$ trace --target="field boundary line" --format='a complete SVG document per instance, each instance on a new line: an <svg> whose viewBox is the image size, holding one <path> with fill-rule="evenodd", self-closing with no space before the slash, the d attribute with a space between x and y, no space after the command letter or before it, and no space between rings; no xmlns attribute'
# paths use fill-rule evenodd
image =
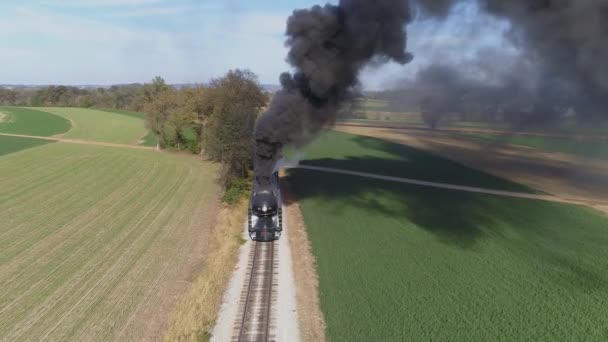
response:
<svg viewBox="0 0 608 342"><path fill-rule="evenodd" d="M492 195L506 197L544 201L558 203L570 204L595 207L594 204L599 204L573 199L563 198L552 195L531 194L525 193L502 190L484 188L436 182L382 175L364 172L346 170L334 168L308 165L299 165L295 168L301 169L339 174L349 175L367 178L394 182L443 189Z"/></svg>
<svg viewBox="0 0 608 342"><path fill-rule="evenodd" d="M71 139L67 139L56 137L47 137L27 135L4 133L0 133L0 136L4 136L22 138L26 138L42 140L61 142L68 143L86 145L100 146L109 147L126 148L144 150L156 151L156 147L150 147L138 145L134 145L111 143L106 142L90 141L79 140Z"/></svg>

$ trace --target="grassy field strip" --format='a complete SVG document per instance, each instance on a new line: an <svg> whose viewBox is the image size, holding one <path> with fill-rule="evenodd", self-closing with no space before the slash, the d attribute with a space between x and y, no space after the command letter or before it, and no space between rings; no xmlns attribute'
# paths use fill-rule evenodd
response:
<svg viewBox="0 0 608 342"><path fill-rule="evenodd" d="M136 199L137 194L143 193L140 188L133 187L139 191L132 193L128 192L120 193L120 189L109 195L103 194L107 199L103 202L99 202L98 206L103 208L103 210L93 209L87 207L79 208L75 208L83 211L83 214L77 217L66 217L56 222L49 222L52 226L61 228L51 232L53 235L51 240L41 239L36 240L34 247L37 247L29 250L31 261L26 254L15 262L30 264L30 270L38 266L43 270L48 265L44 263L46 259L55 260L49 257L56 257L52 253L59 251L60 253L66 243L70 242L69 239L78 236L72 234L82 232L82 228L86 228L87 224L94 224L95 222L90 222L90 213L98 213L99 216L104 215L121 205L125 205L129 199ZM26 271L19 267L14 267L14 269L23 271L14 277L16 278L24 274L31 273ZM74 243L74 247L85 248L76 244L82 242L91 243L83 239ZM24 284L32 284L33 277L23 280ZM111 225L117 218L113 218L107 223ZM3 269L9 269L10 264L4 265ZM77 229L76 231L68 230L68 228ZM130 188L119 188L123 191ZM29 276L38 276L35 274Z"/></svg>
<svg viewBox="0 0 608 342"><path fill-rule="evenodd" d="M143 119L134 117L97 110L77 108L64 108L47 107L39 109L46 112L64 117L73 123L73 128L62 136L63 138L79 140L105 142L132 145L138 145L141 138L147 134Z"/></svg>
<svg viewBox="0 0 608 342"><path fill-rule="evenodd" d="M43 262L47 260L52 261L54 256L52 253L56 251L60 251L64 244L68 242L66 237L72 237L73 231L69 231L65 232L61 230L51 232L55 234L59 233L60 235L55 237L55 241L51 240L47 240L37 239L38 244L33 246L30 250L30 259L24 256L17 260L19 264L13 268L17 270L21 270L21 273L12 276L13 278L17 278L36 269L37 264L43 264L38 270L43 271L48 265ZM79 217L75 218L66 217L64 221L57 223L52 222L46 223L52 226L73 227L79 228L82 225L86 225L88 215L86 215L86 210L90 211L90 208L85 207L83 208L75 208L83 211L85 214ZM18 287L27 285L34 286L34 278L22 279L22 282L14 285ZM0 272L7 270L10 271L11 264L3 264L3 267ZM23 264L29 265L29 269L25 270L18 265ZM1 277L10 280L7 275L0 273ZM112 206L117 206L124 203L118 201ZM115 200L113 197L108 197L109 201ZM116 194L121 196L120 191L115 191ZM0 303L2 303L4 298L0 297ZM53 246L49 251L48 245ZM69 225L68 226L69 221L75 221ZM6 284L3 286L8 289ZM104 214L104 211L99 214ZM36 277L39 274L35 273ZM116 200L120 198L117 196ZM68 223L63 223L67 221Z"/></svg>
<svg viewBox="0 0 608 342"><path fill-rule="evenodd" d="M152 263L156 266L162 265L154 257L146 258L144 253L148 252L157 253L157 247L152 245L145 249L136 250L138 240L129 247L129 252L134 253L138 253L136 256L123 254L121 263L129 262L131 266L124 266L122 273L116 280L126 279L128 283L140 283L139 277L142 271L147 271ZM146 245L150 244L156 241L156 244L162 244L167 236L166 234L171 234L171 229L162 229L167 226L171 218L169 215L172 211L177 209L177 207L169 206L165 206L160 214L159 213L149 225L156 228L155 230L148 228L149 237L143 234L138 237L139 240L146 239ZM129 313L120 310L106 315L106 319L111 317L115 318L119 316L121 320L124 315ZM97 327L102 325L104 321L102 317L99 321L96 319L87 319L90 323ZM130 306L126 305L121 305L120 301L117 303L108 305L106 309L110 310L117 305L122 308ZM188 189L188 183L184 181L178 185L183 189ZM112 286L108 288L113 291L106 298L112 298L112 293L116 293L117 289ZM136 274L136 279L131 279L127 274ZM74 313L76 317L87 317L87 315ZM175 197L171 197L169 201L171 203L175 202ZM157 270L154 274L162 275L162 271ZM125 291L118 291L120 296L125 295ZM142 260L142 265L136 266L135 263ZM111 270L103 276L109 275ZM152 281L146 285L153 285ZM139 297L133 296L132 300Z"/></svg>
<svg viewBox="0 0 608 342"><path fill-rule="evenodd" d="M46 164L42 167L36 166L41 162L38 160L31 164L27 163L24 167L29 167L27 172L22 172L23 169L19 169L17 165L8 163L2 163L4 167L0 167L0 172L3 176L0 179L0 184L5 191L13 191L19 188L19 183L28 184L29 182L23 180L28 180L32 181L37 180L41 177L45 177L48 179L53 179L54 177L46 172L66 172L62 166L66 163L77 159L76 157L68 156L63 156L62 158L48 159L45 160ZM15 155L2 156L3 160L7 161ZM3 175L10 174L12 175L9 177ZM26 151L29 153L32 151Z"/></svg>
<svg viewBox="0 0 608 342"><path fill-rule="evenodd" d="M5 174L12 173L16 171L24 171L19 165L8 163L3 163L0 167L0 171L3 175L0 179L0 184L15 184L24 178L14 178L17 177L29 177L33 179L37 177L33 176L37 173L43 173L45 170L50 168L59 169L62 163L72 160L75 157L69 156L65 156L58 158L46 159L44 167L38 167L40 161L36 159L32 159L22 166L27 167L28 172L19 172L18 174L14 174L10 177L5 176ZM17 152L9 155L2 156L3 160L9 160L14 157L18 158L17 154L21 152ZM30 152L40 147L38 146L28 149L27 153L32 153Z"/></svg>
<svg viewBox="0 0 608 342"><path fill-rule="evenodd" d="M73 243L74 246L77 246L82 243L86 241L87 243L81 245L80 248L75 251L71 255L71 257L67 258L60 264L55 267L55 271L59 269L66 263L72 259L72 257L77 256L79 252L84 251L93 244L95 238L105 231L100 231L94 236L84 239L79 240ZM111 206L105 210L109 211L119 206L127 203L119 202ZM50 279L42 279L38 282L42 285L46 285L43 283ZM132 197L126 197L127 200L137 199L137 195ZM45 269L48 265L41 265L40 269L41 271ZM102 212L99 217L101 217L106 213ZM80 225L75 223L74 227L78 227ZM116 191L117 195L121 193L121 191ZM89 269L88 272L94 271L94 269ZM56 248L53 250L61 250L60 248ZM92 224L96 223L93 220L91 223ZM83 215L83 217L87 217L87 215ZM35 289L32 286L31 290ZM53 271L50 272L52 275Z"/></svg>
<svg viewBox="0 0 608 342"><path fill-rule="evenodd" d="M76 171L86 166L91 163L95 163L95 159L90 159L81 161L73 168L66 168L64 164L58 163L60 164L51 165L51 167L55 166L58 168L50 169L48 173L43 172L39 173L40 177L35 177L36 172L26 175L29 177L23 177L12 182L0 196L0 205L7 203L19 204L20 203L15 201L25 196L29 196L31 191L42 186L46 187L46 185L52 186L61 181L62 177L70 175L73 170ZM71 158L65 158L67 162L73 165L75 160ZM29 182L21 182L25 180Z"/></svg>
<svg viewBox="0 0 608 342"><path fill-rule="evenodd" d="M8 235L4 235L0 238L5 241L11 241L11 244L6 248L1 250L3 263L9 262L11 258L19 255L22 251L31 247L30 244L38 243L42 242L47 243L54 243L45 239L51 234L57 234L61 230L50 230L43 228L49 225L55 225L65 227L70 221L74 219L73 215L66 215L71 210L80 210L80 212L85 214L90 211L99 212L98 207L104 204L101 202L94 202L99 200L104 196L108 196L108 198L114 198L116 193L116 202L120 199L120 190L109 193L114 188L108 187L107 191L99 191L96 195L84 200L74 196L68 201L57 200L50 203L49 207L37 211L35 216L23 218L9 230L9 232L16 231L14 236ZM95 187L101 182L110 186L117 186L121 185L119 181L111 178L112 174L102 178L94 176L89 179L85 179L78 184L81 191L86 191ZM19 228L24 229L27 227L35 227L26 233L19 235ZM50 221L44 214L50 211L55 213ZM122 194L128 194L129 187L121 187L120 189L124 191ZM66 197L73 193L73 188L72 192L68 191L63 195ZM34 248L35 251L47 251L46 249ZM77 220L76 223L81 224L88 223L85 221L79 223ZM59 243L64 241L62 239L56 242ZM135 186L135 181L130 185ZM23 256L18 259L23 261ZM35 221L31 218L38 218Z"/></svg>
<svg viewBox="0 0 608 342"><path fill-rule="evenodd" d="M61 198L66 194L72 192L77 184L81 184L83 179L80 179L72 185L66 186L61 177L51 177L47 183L40 183L44 187L44 191L37 191L34 196L27 192L19 191L8 197L4 201L0 202L0 208L4 210L2 215L0 215L0 220L6 216L9 223L18 220L21 215L26 215L32 217L45 213L41 210L34 212L21 211L22 209L32 202L37 204L38 209L44 209L46 204L56 205L55 198ZM97 161L91 158L78 162L78 166L70 170L72 172L62 174L56 173L57 176L65 176L81 170L85 171L89 167L91 163L98 166L102 166L104 161ZM92 180L100 177L93 172L89 172L82 176L90 176ZM11 203L12 207L6 207L1 203ZM39 200L37 203L32 200ZM37 188L33 186L32 190ZM0 237L4 234L0 233ZM29 198L29 201L24 200ZM10 230L4 231L9 232Z"/></svg>
<svg viewBox="0 0 608 342"><path fill-rule="evenodd" d="M97 264L93 265L89 265L85 267L88 271L88 273L92 273L96 271L93 270L95 270L99 271L101 265ZM82 287L80 288L88 288L88 286L92 286L93 285L89 282ZM98 259L100 260L104 260L110 256L106 254L101 258ZM73 295L69 297L79 298L81 299L83 298L79 295L75 296L72 292L71 294ZM109 266L111 266L111 263L104 263ZM92 281L97 281L95 277ZM111 251L106 252L109 253L113 251ZM70 292L66 292L66 293L70 293L71 291ZM160 202L161 201L157 202L160 203ZM93 289L89 290L92 291L92 290ZM151 209L150 212L152 211Z"/></svg>
<svg viewBox="0 0 608 342"><path fill-rule="evenodd" d="M28 201L38 200L37 204L37 208L40 209L50 208L56 205L55 200L58 199L63 199L64 196L74 190L75 186L80 184L85 180L96 180L100 178L99 175L89 172L85 174L88 178L80 180L71 185L67 186L61 180L53 179L53 181L48 183L49 187L35 193L35 195L30 196L26 193L21 193L17 196L12 196L6 206L0 204L0 208L4 209L5 215L0 215L0 218L6 216L10 223L18 221L20 217L35 217L44 213L41 209L36 212L31 212L23 211L27 206ZM83 168L91 164L86 162L78 162ZM73 168L74 172L80 168ZM98 165L102 166L101 161ZM63 201L66 203L69 201Z"/></svg>
<svg viewBox="0 0 608 342"><path fill-rule="evenodd" d="M52 321L54 325L50 328L38 325L41 329L46 329L46 334L42 335L41 339L48 338L61 325L67 321L73 328L52 339L71 339L77 327L89 319L92 310L107 297L103 295L114 289L131 270L135 269L135 263L141 258L143 253L148 250L150 243L156 240L161 232L164 225L168 223L170 217L164 213L170 208L164 204L172 201L176 194L181 191L186 183L180 177L167 192L168 195L159 199L144 215L137 224L133 225L133 233L149 217L162 206L164 206L159 214L155 216L151 222L145 226L149 227L139 234L133 234L133 240L125 239L130 242L124 248L111 250L97 260L101 260L105 262L86 267L88 274L104 270L101 277L89 277L88 284L79 288L88 290L75 296L73 291L65 291L65 295L78 299L61 309L63 314ZM33 325L46 316L38 311L35 316L29 323ZM161 216L165 219L161 224L153 225ZM36 332L28 329L30 336ZM90 305L81 305L86 302ZM85 274L82 279L87 279ZM112 260L111 264L106 260Z"/></svg>
<svg viewBox="0 0 608 342"><path fill-rule="evenodd" d="M32 189L41 184L44 185L50 184L56 180L60 180L65 176L70 174L82 167L82 164L87 164L96 160L103 163L103 159L99 160L93 155L63 156L60 158L46 158L41 154L36 154L36 158L41 162L45 163L45 167L37 167L33 168L28 172L21 172L12 168L0 168L0 172L4 174L10 174L10 177L3 177L7 182L7 192L1 197L0 201L4 201L13 200L17 196L28 192L23 189L24 184L28 186L28 190ZM8 163L10 156L6 156L5 159Z"/></svg>
<svg viewBox="0 0 608 342"><path fill-rule="evenodd" d="M186 213L195 212L201 215L200 208L193 207L191 204L205 199L202 196L192 193L190 197L181 199L175 203L175 210L182 219L171 222L165 231L165 235L162 240L157 240L154 247L149 250L163 250L166 252L161 255L166 255L173 250L172 257L181 259L188 256L182 254L182 251L188 250L187 245L191 244L194 239L184 239L180 241L171 237L176 231L183 227L189 234L193 234L196 230L196 225L191 222L187 222L184 218L187 217ZM169 270L169 264L161 262L157 264L164 264L163 269L154 280L153 283L158 284L160 280ZM135 315L130 315L124 328L114 337L120 339L127 331L131 322L133 321ZM127 298L132 298L134 297L121 295L123 292L118 289L114 293L120 296L120 300L123 301ZM148 290L144 297L150 297L151 292L155 290L156 285ZM148 301L141 301L138 305L152 307ZM155 259L153 255L147 255L143 260L151 260ZM187 186L195 187L199 185L198 182L193 182ZM110 315L106 315L106 322L107 322Z"/></svg>
<svg viewBox="0 0 608 342"><path fill-rule="evenodd" d="M139 118L145 120L147 114L143 113L135 112L122 110L112 109L97 109L99 110L112 113L134 117ZM141 145L144 146L154 147L157 146L158 141L155 134L149 129L148 132L141 140Z"/></svg>
<svg viewBox="0 0 608 342"><path fill-rule="evenodd" d="M14 224L9 234L2 235L2 261L3 265L0 267L0 271L7 267L12 263L12 259L17 257L22 263L26 257L20 253L29 249L29 253L41 251L30 249L42 243L47 243L43 239L50 238L61 231L58 230L45 228L49 225L53 226L66 223L73 218L65 214L64 210L72 210L79 209L85 212L95 205L93 201L101 197L93 196L90 199L84 200L73 199L68 202L61 202L54 206L52 204L45 208L40 209L57 213L50 219L43 214L38 213L38 215L31 217L26 217ZM22 230L32 226L31 230L24 233L18 229ZM107 195L107 192L100 192L99 196ZM96 180L93 179L88 181L93 185ZM14 241L8 245L6 241Z"/></svg>
<svg viewBox="0 0 608 342"><path fill-rule="evenodd" d="M30 187L29 192L19 191L19 189L14 189L4 200L0 202L0 207L5 211L5 215L14 221L21 215L31 216L40 214L40 212L18 212L17 209L22 208L30 202L36 203L36 207L41 207L47 203L54 203L55 198L62 198L56 196L61 196L73 191L76 185L81 184L83 179L79 179L72 184L65 184L65 177L69 177L76 172L83 172L83 176L91 177L92 180L99 180L104 177L95 174L94 169L95 166L100 167L104 165L104 160L92 158L86 158L82 159L72 159L74 167L65 172L65 164L63 169L48 171L54 176L50 178L42 173L33 173L40 175L40 178L49 179L46 183L38 183L38 185ZM26 178L15 184L22 184L35 183L31 179ZM128 158L123 158L123 163L128 163ZM117 162L122 158L117 158ZM32 201L37 199L39 202ZM0 217L5 217L1 214ZM38 191L34 190L41 189Z"/></svg>
<svg viewBox="0 0 608 342"><path fill-rule="evenodd" d="M585 205L585 203L577 200L565 199L549 195L540 195L525 193L488 189L442 183L423 181L408 178L394 177L361 172L324 167L319 167L308 165L300 165L298 168L307 170L340 174L393 182L435 188L459 191L484 194L506 197L525 199L539 200L551 202L579 205Z"/></svg>
<svg viewBox="0 0 608 342"><path fill-rule="evenodd" d="M45 168L53 166L54 167L61 165L61 162L71 160L71 158L83 158L83 156L77 156L63 155L59 157L44 156L44 162L49 163L41 167L39 158L42 156L38 154L38 158L32 158L26 161L22 161L24 165L7 162L0 163L0 179L3 183L8 181L15 183L16 179L13 177L28 176L35 172L43 172ZM2 160L6 161L13 160L21 160L20 153L34 153L40 149L46 149L44 145L51 141L43 141L44 143L2 156ZM10 178L4 175L9 173L17 171L17 175L13 174ZM17 141L22 141L29 140L28 138L13 138ZM28 172L23 172L23 167L27 167ZM0 133L0 143L4 137ZM39 139L31 139L35 141Z"/></svg>
<svg viewBox="0 0 608 342"><path fill-rule="evenodd" d="M182 252L188 250L187 245L192 243L193 239L182 239L181 241L171 238L176 231L184 230L185 234L194 234L197 228L183 219L167 222L161 238L157 239L133 269L140 272L129 272L134 279L133 282L146 283L150 286L147 290L133 288L129 291L118 287L111 294L112 301L108 308L135 306L139 309L146 306L148 312L159 305L162 299L157 297L151 297L153 291L157 290L163 278L171 277L174 272L168 263L163 262L162 258L169 258L180 260L188 257ZM142 326L132 325L135 315L121 312L121 318L124 317L124 328L115 334L104 335L104 338L115 340L130 340L144 331L133 333ZM173 198L174 206L171 210L178 213L178 217L186 218L188 213L197 209L190 205L202 199L193 196L189 198ZM89 320L90 324L110 326L112 320L118 313L109 310L105 316ZM198 186L196 179L192 181L187 187ZM137 305L136 298L143 298Z"/></svg>

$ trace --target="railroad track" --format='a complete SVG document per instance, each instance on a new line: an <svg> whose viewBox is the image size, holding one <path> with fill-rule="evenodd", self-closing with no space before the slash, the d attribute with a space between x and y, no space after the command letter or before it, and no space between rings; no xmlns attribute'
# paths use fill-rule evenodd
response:
<svg viewBox="0 0 608 342"><path fill-rule="evenodd" d="M278 277L276 275L276 270L278 267L277 252L278 246L277 242L266 243L260 242L254 242L250 252L249 264L245 283L241 295L239 306L239 311L235 325L232 341L239 342L268 342L276 340L273 312L273 307L276 300L276 289Z"/></svg>

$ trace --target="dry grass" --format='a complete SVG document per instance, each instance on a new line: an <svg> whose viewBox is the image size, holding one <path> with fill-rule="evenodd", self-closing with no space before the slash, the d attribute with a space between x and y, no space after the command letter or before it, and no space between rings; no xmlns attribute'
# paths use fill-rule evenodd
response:
<svg viewBox="0 0 608 342"><path fill-rule="evenodd" d="M287 207L287 212L290 231L289 240L293 255L297 255L297 258L293 258L294 269L294 273L296 284L296 298L297 302L299 323L302 340L305 342L322 342L326 341L325 331L326 327L323 313L320 308L319 289L319 285L316 262L315 258L312 252L306 229L300 208L298 204L294 202ZM295 200L291 193L285 196Z"/></svg>
<svg viewBox="0 0 608 342"><path fill-rule="evenodd" d="M222 296L238 258L238 250L243 241L240 234L243 228L243 214L246 210L246 201L242 201L239 205L232 207L223 207L217 218L217 225L210 238L209 252L207 262L201 273L178 303L171 317L165 334L163 338L164 341L207 341L210 337L221 302Z"/></svg>

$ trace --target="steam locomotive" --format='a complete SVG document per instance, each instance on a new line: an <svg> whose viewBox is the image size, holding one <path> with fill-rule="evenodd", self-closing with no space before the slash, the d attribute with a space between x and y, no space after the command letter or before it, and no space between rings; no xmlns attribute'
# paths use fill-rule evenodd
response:
<svg viewBox="0 0 608 342"><path fill-rule="evenodd" d="M270 186L254 188L251 194L248 215L248 230L250 238L254 241L267 242L278 240L281 236L283 228L282 215L282 202L280 190L278 173L276 171L272 176Z"/></svg>

